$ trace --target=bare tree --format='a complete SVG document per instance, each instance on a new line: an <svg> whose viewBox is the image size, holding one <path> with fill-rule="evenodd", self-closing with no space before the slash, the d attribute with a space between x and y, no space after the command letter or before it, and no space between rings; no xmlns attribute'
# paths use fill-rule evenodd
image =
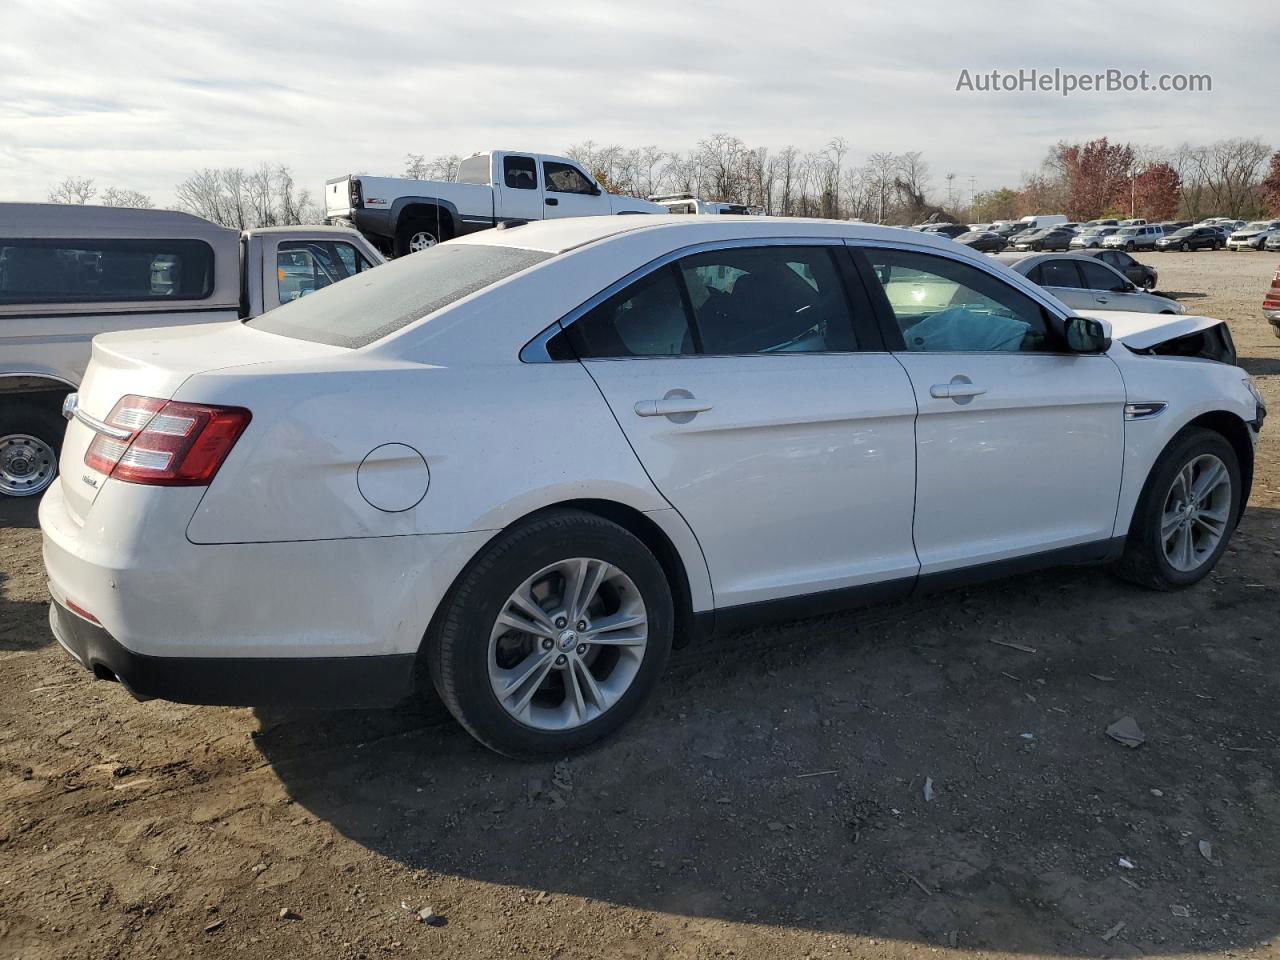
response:
<svg viewBox="0 0 1280 960"><path fill-rule="evenodd" d="M79 178L68 176L48 192L48 201L52 203L71 204L88 204L97 193L94 178Z"/></svg>
<svg viewBox="0 0 1280 960"><path fill-rule="evenodd" d="M237 167L217 169L208 168L196 171L176 187L177 205L182 209L222 225L239 229L316 222L323 217L308 191L298 189L289 169L282 165L271 166L264 163L251 173Z"/></svg>
<svg viewBox="0 0 1280 960"><path fill-rule="evenodd" d="M144 209L150 209L154 207L154 203L149 196L138 191L131 190L114 187L108 187L103 192L99 201L101 205L111 207L122 207Z"/></svg>

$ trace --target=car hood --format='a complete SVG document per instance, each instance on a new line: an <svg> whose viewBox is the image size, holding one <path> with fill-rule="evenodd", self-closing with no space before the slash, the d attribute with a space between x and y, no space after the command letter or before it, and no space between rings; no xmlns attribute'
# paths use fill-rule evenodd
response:
<svg viewBox="0 0 1280 960"><path fill-rule="evenodd" d="M1100 311L1078 310L1079 315L1104 321L1110 325L1112 339L1138 350L1147 349L1165 341L1206 329L1222 322L1218 319L1200 316L1157 314L1125 311Z"/></svg>

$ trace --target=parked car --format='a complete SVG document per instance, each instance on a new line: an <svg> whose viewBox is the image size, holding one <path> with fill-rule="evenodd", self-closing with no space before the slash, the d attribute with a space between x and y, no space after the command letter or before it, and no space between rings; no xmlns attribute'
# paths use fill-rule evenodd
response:
<svg viewBox="0 0 1280 960"><path fill-rule="evenodd" d="M1087 226L1073 236L1069 245L1070 250L1100 248L1104 239L1120 230L1118 226L1103 226L1091 227Z"/></svg>
<svg viewBox="0 0 1280 960"><path fill-rule="evenodd" d="M171 211L49 204L0 203L0 495L37 496L53 481L65 425L58 413L65 397L80 384L94 335L110 331L250 318L383 262L378 252L357 232L322 226L283 227L241 231L224 228L192 215Z"/></svg>
<svg viewBox="0 0 1280 960"><path fill-rule="evenodd" d="M1280 337L1280 268L1278 268L1268 291L1264 297L1263 306L1264 318L1272 325L1275 336Z"/></svg>
<svg viewBox="0 0 1280 960"><path fill-rule="evenodd" d="M1083 228L1114 227L1120 227L1119 219L1109 218L1090 220L1083 224Z"/></svg>
<svg viewBox="0 0 1280 960"><path fill-rule="evenodd" d="M963 234L969 232L969 228L965 225L947 222L948 223L930 223L924 224L919 227L920 232L945 236L951 239L954 239Z"/></svg>
<svg viewBox="0 0 1280 960"><path fill-rule="evenodd" d="M1119 221L1119 226L1123 228L1125 227L1140 226L1147 225L1148 221L1143 218L1132 218L1128 219L1123 219Z"/></svg>
<svg viewBox="0 0 1280 960"><path fill-rule="evenodd" d="M1226 242L1227 248L1236 251L1245 249L1262 250L1267 239L1273 234L1280 231L1280 218L1275 220L1253 221L1231 233Z"/></svg>
<svg viewBox="0 0 1280 960"><path fill-rule="evenodd" d="M855 224L777 219L599 217L489 231L440 245L247 322L101 336L68 426L61 475L39 506L55 636L81 665L139 695L206 704L390 705L432 683L450 712L482 743L512 757L561 757L619 729L655 688L675 638L870 602L1052 564L1115 561L1121 574L1155 589L1189 588L1214 569L1248 499L1255 444L1266 412L1227 348L1225 326L1212 318L1080 315L1028 279L944 238Z"/></svg>
<svg viewBox="0 0 1280 960"><path fill-rule="evenodd" d="M995 221L989 227L990 231L999 234L1007 239L1013 235L1029 228L1018 221Z"/></svg>
<svg viewBox="0 0 1280 960"><path fill-rule="evenodd" d="M1273 232L1267 239L1264 245L1264 249L1268 251L1280 251L1280 233Z"/></svg>
<svg viewBox="0 0 1280 960"><path fill-rule="evenodd" d="M1120 248L1130 252L1141 249L1151 250L1155 248L1155 244L1158 239L1162 235L1158 227L1151 225L1133 225L1120 227L1117 232L1104 238L1102 247Z"/></svg>
<svg viewBox="0 0 1280 960"><path fill-rule="evenodd" d="M1079 252L1084 256L1092 257L1111 267L1122 274L1132 283L1148 291L1154 290L1158 281L1158 273L1156 269L1135 259L1127 253L1120 250L1108 249L1092 249Z"/></svg>
<svg viewBox="0 0 1280 960"><path fill-rule="evenodd" d="M497 150L473 154L462 161L453 181L427 181L405 178L350 175L329 180L324 191L327 221L356 228L389 255L399 256L429 248L439 242L492 227L500 223L521 223L535 220L628 213L666 214L669 210L657 203L608 193L579 165L563 156Z"/></svg>
<svg viewBox="0 0 1280 960"><path fill-rule="evenodd" d="M954 238L957 242L968 246L977 251L985 253L998 253L1004 250L1008 244L1004 237L994 231L970 231Z"/></svg>
<svg viewBox="0 0 1280 960"><path fill-rule="evenodd" d="M1044 287L1056 297L1076 310L1096 310L1162 314L1184 314L1186 307L1173 300L1143 291L1116 269L1087 254L1077 253L1054 255L1043 254L1030 256L1005 253L996 258L1012 269Z"/></svg>
<svg viewBox="0 0 1280 960"><path fill-rule="evenodd" d="M1067 250L1074 236L1074 232L1058 227L1036 229L1017 235L1013 240L1012 245L1014 249L1035 251L1048 250Z"/></svg>
<svg viewBox="0 0 1280 960"><path fill-rule="evenodd" d="M1160 251L1175 250L1188 251L1204 249L1215 250L1222 249L1225 244L1221 231L1212 227L1184 227L1157 239L1155 249Z"/></svg>

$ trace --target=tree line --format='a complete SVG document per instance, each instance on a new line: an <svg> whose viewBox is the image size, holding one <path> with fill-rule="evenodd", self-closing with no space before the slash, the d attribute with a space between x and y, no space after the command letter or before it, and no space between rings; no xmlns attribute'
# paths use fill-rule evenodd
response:
<svg viewBox="0 0 1280 960"><path fill-rule="evenodd" d="M1010 219L1032 214L1064 213L1077 222L1104 216L1140 216L1150 220L1197 219L1207 216L1280 216L1280 153L1258 138L1230 138L1203 145L1183 144L1175 148L1116 142L1104 137L1081 143L1061 141L1050 147L1037 169L1025 174L1018 183L966 195L953 172L944 174L945 187L939 189L923 152L874 152L855 162L847 140L836 136L819 149L753 147L731 134L715 134L682 151L600 144L590 140L571 145L565 153L588 170L608 191L640 197L688 192L705 200L746 204L771 215L853 219L879 223L912 224L929 219L968 222ZM196 171L176 187L177 207L236 229L318 222L325 213L310 191L297 185L287 166L262 163L257 168L207 168ZM111 187L99 191L92 179L68 177L49 192L50 202L152 207L153 201L143 193ZM463 158L457 154L407 154L402 175L419 179L453 179Z"/></svg>

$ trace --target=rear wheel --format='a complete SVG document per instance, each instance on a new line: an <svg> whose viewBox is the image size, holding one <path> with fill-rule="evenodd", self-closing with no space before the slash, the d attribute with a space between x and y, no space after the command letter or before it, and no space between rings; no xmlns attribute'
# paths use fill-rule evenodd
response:
<svg viewBox="0 0 1280 960"><path fill-rule="evenodd" d="M1154 277L1146 276L1142 279L1141 286L1145 289L1149 291L1155 290L1156 282Z"/></svg>
<svg viewBox="0 0 1280 960"><path fill-rule="evenodd" d="M1190 252L1191 248L1190 244L1184 240L1179 248L1183 252Z"/></svg>
<svg viewBox="0 0 1280 960"><path fill-rule="evenodd" d="M640 708L656 685L670 653L674 617L671 593L661 566L645 545L622 527L592 514L561 510L534 519L500 536L474 561L455 586L426 639L427 664L437 691L454 717L484 745L518 760L560 755L585 747L615 731Z"/></svg>
<svg viewBox="0 0 1280 960"><path fill-rule="evenodd" d="M1189 429L1175 439L1158 460L1146 484L1134 514L1124 555L1115 570L1120 576L1153 589L1167 591L1190 587L1208 574L1224 552L1238 517L1241 489L1239 461L1231 444L1219 434L1205 429Z"/></svg>
<svg viewBox="0 0 1280 960"><path fill-rule="evenodd" d="M436 224L422 220L410 220L402 224L397 232L394 247L396 257L422 251L434 246L441 240L441 230Z"/></svg>
<svg viewBox="0 0 1280 960"><path fill-rule="evenodd" d="M56 412L29 404L16 404L0 413L0 494L16 497L34 496L43 492L55 480L65 423Z"/></svg>

